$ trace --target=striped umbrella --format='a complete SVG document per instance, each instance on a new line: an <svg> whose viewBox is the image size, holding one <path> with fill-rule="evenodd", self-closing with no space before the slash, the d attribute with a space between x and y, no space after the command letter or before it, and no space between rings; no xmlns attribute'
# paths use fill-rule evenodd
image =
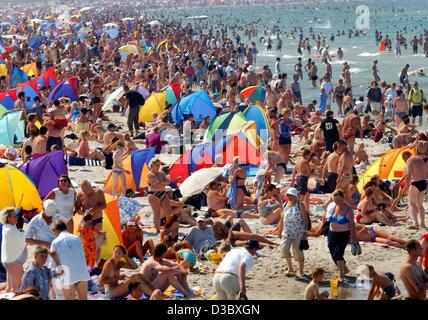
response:
<svg viewBox="0 0 428 320"><path fill-rule="evenodd" d="M257 101L263 103L265 100L266 96L266 92L264 88L260 86L251 86L244 89L240 92L240 96L244 98Z"/></svg>

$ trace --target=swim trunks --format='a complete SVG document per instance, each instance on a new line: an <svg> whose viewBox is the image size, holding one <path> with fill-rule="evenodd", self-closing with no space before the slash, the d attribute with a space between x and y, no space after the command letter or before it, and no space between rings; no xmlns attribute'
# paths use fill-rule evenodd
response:
<svg viewBox="0 0 428 320"><path fill-rule="evenodd" d="M427 184L426 180L418 180L420 181L415 181L411 182L411 186L412 185L418 189L420 193L421 192L422 192L426 190L427 188Z"/></svg>
<svg viewBox="0 0 428 320"><path fill-rule="evenodd" d="M306 195L304 194L308 193L308 177L306 176L297 176L296 180L297 184L297 189L298 189L300 194L302 195Z"/></svg>

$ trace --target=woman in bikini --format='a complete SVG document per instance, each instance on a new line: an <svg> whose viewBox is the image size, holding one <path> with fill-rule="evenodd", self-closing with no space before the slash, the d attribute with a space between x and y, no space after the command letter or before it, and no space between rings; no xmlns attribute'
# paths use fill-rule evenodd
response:
<svg viewBox="0 0 428 320"><path fill-rule="evenodd" d="M279 129L279 124L277 115L275 109L270 109L269 112L268 116L270 128L270 134L271 150L274 151L278 152L279 150L279 133L278 135Z"/></svg>
<svg viewBox="0 0 428 320"><path fill-rule="evenodd" d="M277 224L281 218L282 208L282 203L278 201L276 197L277 193L277 190L275 186L270 183L265 189L265 193L260 199L258 203L258 209L260 216L260 220L263 225L268 225Z"/></svg>
<svg viewBox="0 0 428 320"><path fill-rule="evenodd" d="M251 194L250 194L246 188L246 184L245 184L247 176L247 172L243 169L239 163L239 157L238 159L234 159L234 166L237 166L236 170L233 173L232 180L231 178L230 184L232 184L235 180L237 189L236 198L235 208L238 209L246 209L249 207L254 207L253 203L252 205L251 203L251 199L250 201L246 201L246 197L250 197Z"/></svg>
<svg viewBox="0 0 428 320"><path fill-rule="evenodd" d="M395 123L397 127L399 127L405 117L408 116L409 112L409 102L406 98L401 88L398 88L396 92L397 92L397 97L394 99L393 104L393 114Z"/></svg>
<svg viewBox="0 0 428 320"><path fill-rule="evenodd" d="M92 160L96 160L101 161L105 159L105 156L100 151L96 150L91 150L89 146L89 139L90 135L89 131L85 130L81 132L81 136L80 138L81 140L78 151L78 157Z"/></svg>
<svg viewBox="0 0 428 320"><path fill-rule="evenodd" d="M378 222L389 226L393 224L393 223L385 214L378 210L374 202L374 188L370 187L366 189L365 188L365 192L362 198L357 205L357 209L358 213L355 217L356 223L366 224L370 224L376 222Z"/></svg>
<svg viewBox="0 0 428 320"><path fill-rule="evenodd" d="M149 191L148 194L148 200L150 204L153 211L153 219L155 227L158 233L160 233L161 219L163 219L172 211L170 201L165 187L169 185L171 182L168 176L164 172L160 171L160 167L161 163L159 159L155 158L156 159L152 159L149 165L148 184Z"/></svg>
<svg viewBox="0 0 428 320"><path fill-rule="evenodd" d="M123 159L127 152L125 146L123 142L118 142L116 151L113 154L112 178L113 180L112 195L115 196L119 193L123 196L125 196L127 187L126 186L126 174L131 174L130 171L124 169L123 164ZM119 178L121 183L120 188L118 188L118 180Z"/></svg>

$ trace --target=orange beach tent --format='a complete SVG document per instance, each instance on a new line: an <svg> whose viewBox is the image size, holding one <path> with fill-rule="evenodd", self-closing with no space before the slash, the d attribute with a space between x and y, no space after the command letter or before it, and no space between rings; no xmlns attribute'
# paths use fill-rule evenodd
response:
<svg viewBox="0 0 428 320"><path fill-rule="evenodd" d="M372 176L378 175L380 179L401 179L404 175L404 171L405 163L402 158L402 154L407 151L412 153L414 156L416 153L415 149L407 146L402 148L389 150L381 157L374 162L370 166L366 171L360 178L358 185L358 189L361 193L365 184L370 180Z"/></svg>
<svg viewBox="0 0 428 320"><path fill-rule="evenodd" d="M111 258L114 246L118 244L123 244L121 232L120 216L118 198L105 193L106 203L106 209L103 210L103 229L106 233L106 240L101 248L100 258L108 260L107 259ZM78 227L81 221L82 217L81 215L76 215L73 217L74 225L74 234L78 235Z"/></svg>

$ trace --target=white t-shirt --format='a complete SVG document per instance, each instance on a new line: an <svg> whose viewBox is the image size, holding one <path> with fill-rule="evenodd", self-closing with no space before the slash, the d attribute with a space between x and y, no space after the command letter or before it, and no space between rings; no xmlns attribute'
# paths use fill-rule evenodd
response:
<svg viewBox="0 0 428 320"><path fill-rule="evenodd" d="M253 266L254 261L253 257L246 248L241 247L239 248L234 248L227 253L223 260L220 264L216 271L219 272L225 272L232 273L238 276L239 272L240 262L244 262L246 266L246 272Z"/></svg>
<svg viewBox="0 0 428 320"><path fill-rule="evenodd" d="M323 82L321 86L321 88L323 88L324 89L326 94L328 95L332 92L333 88L331 83L329 82Z"/></svg>
<svg viewBox="0 0 428 320"><path fill-rule="evenodd" d="M390 88L386 90L385 95L387 98L389 94L390 95L392 96L392 100L398 96L397 93L397 89L395 88Z"/></svg>
<svg viewBox="0 0 428 320"><path fill-rule="evenodd" d="M2 226L2 233L1 256L1 261L4 263L8 263L16 261L20 257L24 251L26 247L26 240L25 233L18 230L16 225L6 224Z"/></svg>
<svg viewBox="0 0 428 320"><path fill-rule="evenodd" d="M55 251L64 269L64 275L61 280L62 284L68 285L83 281L88 281L90 278L87 267L82 242L80 238L64 231L51 243L51 251Z"/></svg>

